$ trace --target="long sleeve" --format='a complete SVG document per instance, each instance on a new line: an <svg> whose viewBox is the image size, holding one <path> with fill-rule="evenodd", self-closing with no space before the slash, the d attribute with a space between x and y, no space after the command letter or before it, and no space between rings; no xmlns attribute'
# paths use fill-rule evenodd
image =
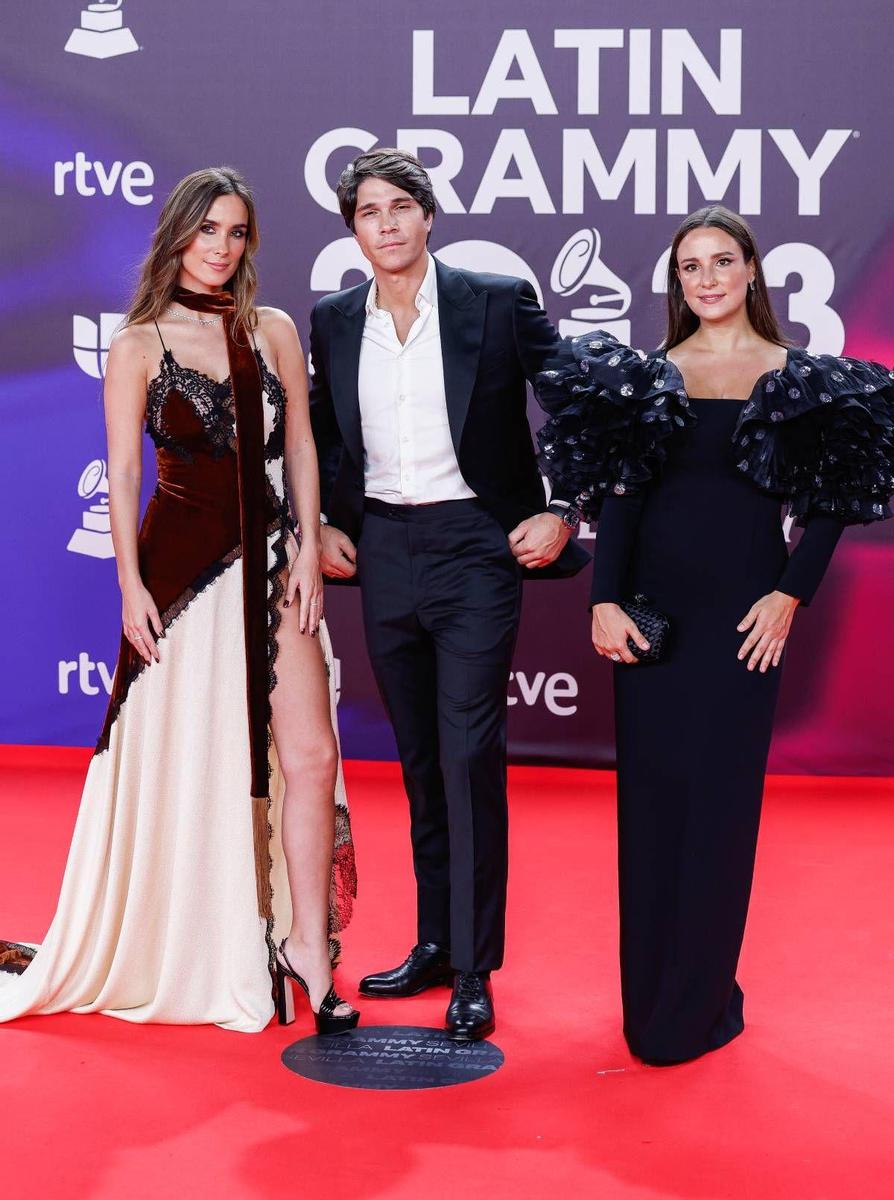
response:
<svg viewBox="0 0 894 1200"><path fill-rule="evenodd" d="M821 582L845 526L836 517L816 516L809 519L797 545L791 554L777 585L777 590L800 600L803 605L809 604Z"/></svg>
<svg viewBox="0 0 894 1200"><path fill-rule="evenodd" d="M590 606L601 603L620 603L627 593L630 564L640 518L645 500L645 492L626 496L608 496L603 504L597 530L590 601Z"/></svg>
<svg viewBox="0 0 894 1200"><path fill-rule="evenodd" d="M323 319L319 303L314 308L311 315L310 347L313 372L310 379L309 402L312 430L316 446L319 464L321 513L326 514L329 498L337 471L343 444L336 418L326 371L326 356L324 351L321 324Z"/></svg>

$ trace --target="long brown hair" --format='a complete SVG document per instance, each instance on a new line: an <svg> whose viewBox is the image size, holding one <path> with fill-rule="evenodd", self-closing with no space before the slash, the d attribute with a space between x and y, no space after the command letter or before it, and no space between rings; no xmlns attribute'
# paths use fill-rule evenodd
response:
<svg viewBox="0 0 894 1200"><path fill-rule="evenodd" d="M667 332L661 348L665 351L671 349L694 333L701 323L686 303L678 273L677 254L680 243L692 230L707 227L720 229L730 235L737 243L742 251L746 263L753 263L755 270L753 290L749 285L746 296L746 311L751 326L759 336L782 347L790 344L783 334L770 301L760 256L752 229L742 217L721 205L712 205L695 211L686 217L675 233L668 262L667 285Z"/></svg>
<svg viewBox="0 0 894 1200"><path fill-rule="evenodd" d="M253 195L244 177L235 169L225 166L198 170L185 177L173 189L162 208L149 252L142 265L136 290L124 323L130 325L156 320L170 303L176 288L184 250L197 235L214 200L220 195L236 195L243 201L249 214L245 248L233 275L226 283L227 290L233 293L235 304L235 323L252 329L257 323L255 308L257 277L253 259L260 242Z"/></svg>

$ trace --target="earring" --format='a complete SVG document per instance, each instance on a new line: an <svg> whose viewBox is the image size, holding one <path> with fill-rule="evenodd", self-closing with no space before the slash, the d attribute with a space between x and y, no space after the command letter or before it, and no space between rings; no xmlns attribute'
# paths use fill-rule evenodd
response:
<svg viewBox="0 0 894 1200"><path fill-rule="evenodd" d="M755 291L755 283L754 279L752 279L749 284L749 288L752 293Z"/></svg>

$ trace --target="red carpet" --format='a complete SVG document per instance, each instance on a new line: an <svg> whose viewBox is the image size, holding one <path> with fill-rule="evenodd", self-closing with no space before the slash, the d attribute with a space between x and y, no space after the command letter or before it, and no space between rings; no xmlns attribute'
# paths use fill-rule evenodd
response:
<svg viewBox="0 0 894 1200"><path fill-rule="evenodd" d="M280 1065L281 1049L312 1030L306 1010L287 1031L274 1026L256 1037L207 1028L133 1026L97 1015L29 1018L0 1027L4 1197L79 1200L318 1198L375 1200L594 1197L621 1200L690 1197L700 1200L880 1200L894 1195L894 872L894 780L774 778L769 785L752 910L740 975L746 994L747 1032L733 1044L695 1063L663 1070L641 1066L627 1054L619 1030L612 777L604 773L521 768L511 772L512 838L509 964L495 979L503 1069L484 1082L427 1092L375 1093L332 1088L299 1078ZM0 750L0 935L39 940L52 914L87 757L84 751ZM348 773L362 887L355 921L346 937L339 985L352 1000L360 974L400 960L412 940L412 891L404 804L393 765L354 763ZM363 1002L365 1023L440 1024L447 991L401 1002Z"/></svg>

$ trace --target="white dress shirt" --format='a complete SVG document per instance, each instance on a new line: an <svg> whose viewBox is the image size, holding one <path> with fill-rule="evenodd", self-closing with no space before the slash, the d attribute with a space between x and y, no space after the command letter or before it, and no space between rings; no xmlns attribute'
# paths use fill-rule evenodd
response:
<svg viewBox="0 0 894 1200"><path fill-rule="evenodd" d="M364 454L365 496L396 504L421 504L476 497L460 473L448 422L439 321L435 261L429 254L427 272L415 300L418 314L403 345L398 339L392 315L377 306L377 286L374 279L367 298L365 324L361 346L358 385Z"/></svg>

